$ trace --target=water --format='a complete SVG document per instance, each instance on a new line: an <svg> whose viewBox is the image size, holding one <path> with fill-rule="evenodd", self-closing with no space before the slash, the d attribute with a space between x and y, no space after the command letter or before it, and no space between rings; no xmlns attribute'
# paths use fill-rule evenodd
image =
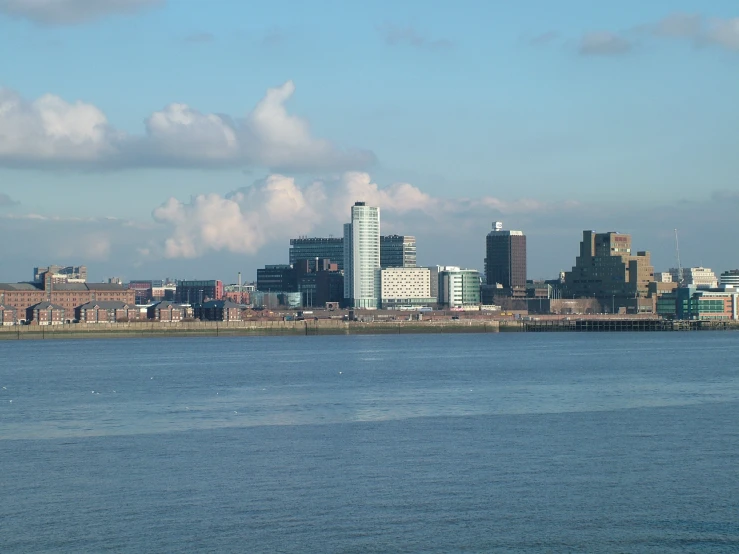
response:
<svg viewBox="0 0 739 554"><path fill-rule="evenodd" d="M739 551L739 333L536 334L230 338L0 342L0 548L1 552L726 552Z"/></svg>

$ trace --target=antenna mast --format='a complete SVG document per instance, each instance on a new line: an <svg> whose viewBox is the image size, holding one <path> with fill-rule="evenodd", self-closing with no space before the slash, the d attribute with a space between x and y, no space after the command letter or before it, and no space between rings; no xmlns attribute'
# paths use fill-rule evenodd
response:
<svg viewBox="0 0 739 554"><path fill-rule="evenodd" d="M682 287L684 279L683 276L683 270L681 265L680 256L678 236L678 229L675 229L675 243L678 269L678 273L677 277L678 281L678 287Z"/></svg>

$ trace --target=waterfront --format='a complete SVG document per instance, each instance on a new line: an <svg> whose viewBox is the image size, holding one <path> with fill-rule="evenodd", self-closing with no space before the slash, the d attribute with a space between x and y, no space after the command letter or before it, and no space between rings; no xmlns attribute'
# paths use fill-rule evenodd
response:
<svg viewBox="0 0 739 554"><path fill-rule="evenodd" d="M728 333L501 334L447 335L137 339L0 343L0 483L7 496L0 511L5 551L124 551L377 552L398 551L725 552L739 547L739 479L733 469L739 461L739 373L736 369L739 335Z"/></svg>

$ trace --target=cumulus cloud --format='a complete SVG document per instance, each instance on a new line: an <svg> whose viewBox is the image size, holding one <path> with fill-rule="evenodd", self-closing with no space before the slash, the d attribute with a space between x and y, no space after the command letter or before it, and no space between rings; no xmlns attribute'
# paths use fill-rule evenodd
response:
<svg viewBox="0 0 739 554"><path fill-rule="evenodd" d="M608 56L624 54L629 52L632 48L632 43L622 36L606 31L587 32L581 37L578 49L579 53L583 55L589 55Z"/></svg>
<svg viewBox="0 0 739 554"><path fill-rule="evenodd" d="M386 44L393 46L403 45L410 46L417 48L436 50L453 48L453 44L450 40L441 38L434 39L424 36L411 26L403 27L398 26L388 23L376 27Z"/></svg>
<svg viewBox="0 0 739 554"><path fill-rule="evenodd" d="M336 180L315 181L301 187L293 178L275 174L246 188L240 189L224 196L212 194L194 196L187 203L171 198L153 211L153 219L171 231L164 245L165 255L170 258L192 258L201 256L210 251L224 251L246 254L256 254L265 244L309 233L324 223L337 227L348 219L351 205L358 200L381 208L384 220L417 216L436 225L451 221L457 222L470 215L483 216L492 214L539 213L564 206L529 200L509 202L493 197L450 199L434 197L407 183L397 183L382 188L365 172L347 172Z"/></svg>
<svg viewBox="0 0 739 554"><path fill-rule="evenodd" d="M146 9L164 5L167 0L0 0L0 12L10 16L28 19L36 23L47 25L69 25L83 23L111 15L120 14L129 14Z"/></svg>
<svg viewBox="0 0 739 554"><path fill-rule="evenodd" d="M269 89L265 96L245 118L237 119L225 115L204 113L185 104L173 103L145 119L145 133L136 135L115 130L109 123L104 113L94 105L80 101L72 103L50 94L29 102L9 89L0 89L0 164L9 167L104 169L135 167L217 167L250 165L282 170L328 169L341 170L371 165L376 159L370 151L340 149L330 141L312 136L307 121L288 113L285 104L295 92L295 86L291 80L278 87Z"/></svg>

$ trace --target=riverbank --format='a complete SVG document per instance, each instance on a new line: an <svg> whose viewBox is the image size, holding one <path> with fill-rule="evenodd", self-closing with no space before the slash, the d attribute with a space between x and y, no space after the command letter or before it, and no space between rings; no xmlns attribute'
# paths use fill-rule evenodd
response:
<svg viewBox="0 0 739 554"><path fill-rule="evenodd" d="M334 320L278 321L212 322L189 322L177 323L139 322L104 324L71 324L48 326L23 325L0 327L0 340L35 340L58 339L107 338L230 336L301 336L376 334L417 334L527 332L613 332L636 331L678 331L739 329L739 322L677 322L655 319L626 320L627 319L576 320L567 319L540 321L463 319L457 320L357 322Z"/></svg>

